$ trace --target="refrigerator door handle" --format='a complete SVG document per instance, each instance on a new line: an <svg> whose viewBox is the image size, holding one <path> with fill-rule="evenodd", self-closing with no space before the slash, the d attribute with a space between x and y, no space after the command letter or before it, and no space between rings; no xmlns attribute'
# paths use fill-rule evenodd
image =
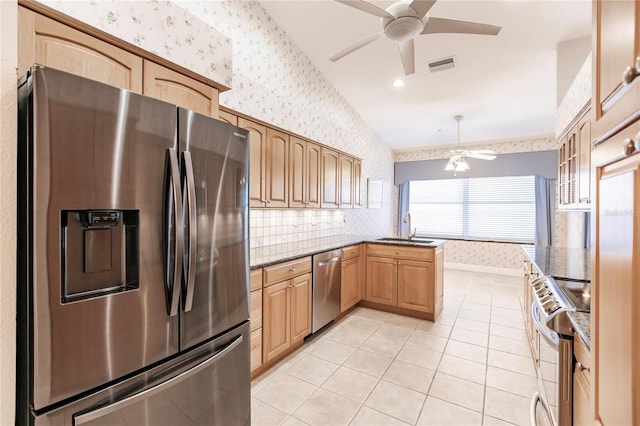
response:
<svg viewBox="0 0 640 426"><path fill-rule="evenodd" d="M189 239L187 257L188 261L186 278L186 283L184 291L183 308L185 312L191 311L193 301L194 293L196 261L197 225L197 212L195 184L191 154L188 150L183 153L183 158L185 169L187 187L186 190L186 195L188 214L186 211L184 216L188 218Z"/></svg>
<svg viewBox="0 0 640 426"><path fill-rule="evenodd" d="M111 404L76 416L74 416L74 425L78 425L85 424L125 408L126 407L146 399L175 385L183 381L209 367L234 350L239 345L243 342L243 335L238 335L233 341L213 356L201 362L188 370L183 372L172 378L149 388L143 391L127 397Z"/></svg>
<svg viewBox="0 0 640 426"><path fill-rule="evenodd" d="M182 256L183 230L181 224L182 213L181 208L181 199L180 178L178 156L176 149L167 149L168 177L165 189L168 195L167 200L172 198L173 204L173 219L175 235L175 240L172 248L169 243L171 230L171 218L167 217L164 232L166 233L165 240L167 245L166 249L166 283L168 298L168 312L170 316L176 316L178 312L180 293L180 287L182 267ZM170 273L171 250L173 250L174 267L172 277ZM170 215L170 206L165 205L165 215Z"/></svg>

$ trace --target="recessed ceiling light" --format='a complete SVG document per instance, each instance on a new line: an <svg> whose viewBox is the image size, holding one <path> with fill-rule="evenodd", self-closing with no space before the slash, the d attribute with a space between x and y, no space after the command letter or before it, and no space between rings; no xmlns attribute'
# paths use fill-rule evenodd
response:
<svg viewBox="0 0 640 426"><path fill-rule="evenodd" d="M398 88L401 87L405 86L405 81L401 79L398 79L393 82L393 86Z"/></svg>

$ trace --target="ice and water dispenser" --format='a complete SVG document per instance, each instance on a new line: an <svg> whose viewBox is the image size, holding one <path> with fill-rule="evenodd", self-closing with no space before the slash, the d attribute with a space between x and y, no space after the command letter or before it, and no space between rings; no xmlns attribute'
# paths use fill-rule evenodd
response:
<svg viewBox="0 0 640 426"><path fill-rule="evenodd" d="M100 296L111 293L139 289L139 212L135 210L67 210L61 212L61 225L62 299L63 303Z"/></svg>

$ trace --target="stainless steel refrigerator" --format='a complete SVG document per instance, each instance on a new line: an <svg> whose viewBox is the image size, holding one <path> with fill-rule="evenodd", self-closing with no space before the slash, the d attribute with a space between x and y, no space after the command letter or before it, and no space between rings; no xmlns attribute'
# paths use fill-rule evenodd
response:
<svg viewBox="0 0 640 426"><path fill-rule="evenodd" d="M250 419L248 269L248 132L220 121L154 99L49 68L36 66L19 81L18 195L18 314L17 423L43 425L249 425Z"/></svg>

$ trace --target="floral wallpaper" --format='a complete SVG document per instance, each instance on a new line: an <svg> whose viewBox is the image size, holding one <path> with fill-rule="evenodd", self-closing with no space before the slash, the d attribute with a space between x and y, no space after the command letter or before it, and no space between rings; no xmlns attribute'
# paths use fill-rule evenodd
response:
<svg viewBox="0 0 640 426"><path fill-rule="evenodd" d="M37 0L43 4L95 27L177 64L181 65L228 87L232 85L231 60L231 40L220 32L196 18L186 10L169 1L121 1L117 0L101 1L81 1Z"/></svg>
<svg viewBox="0 0 640 426"><path fill-rule="evenodd" d="M584 106L584 105L590 101L592 94L592 54L589 54L565 96L558 107L556 115L556 129L555 133L556 137L560 136L563 131L571 122Z"/></svg>

